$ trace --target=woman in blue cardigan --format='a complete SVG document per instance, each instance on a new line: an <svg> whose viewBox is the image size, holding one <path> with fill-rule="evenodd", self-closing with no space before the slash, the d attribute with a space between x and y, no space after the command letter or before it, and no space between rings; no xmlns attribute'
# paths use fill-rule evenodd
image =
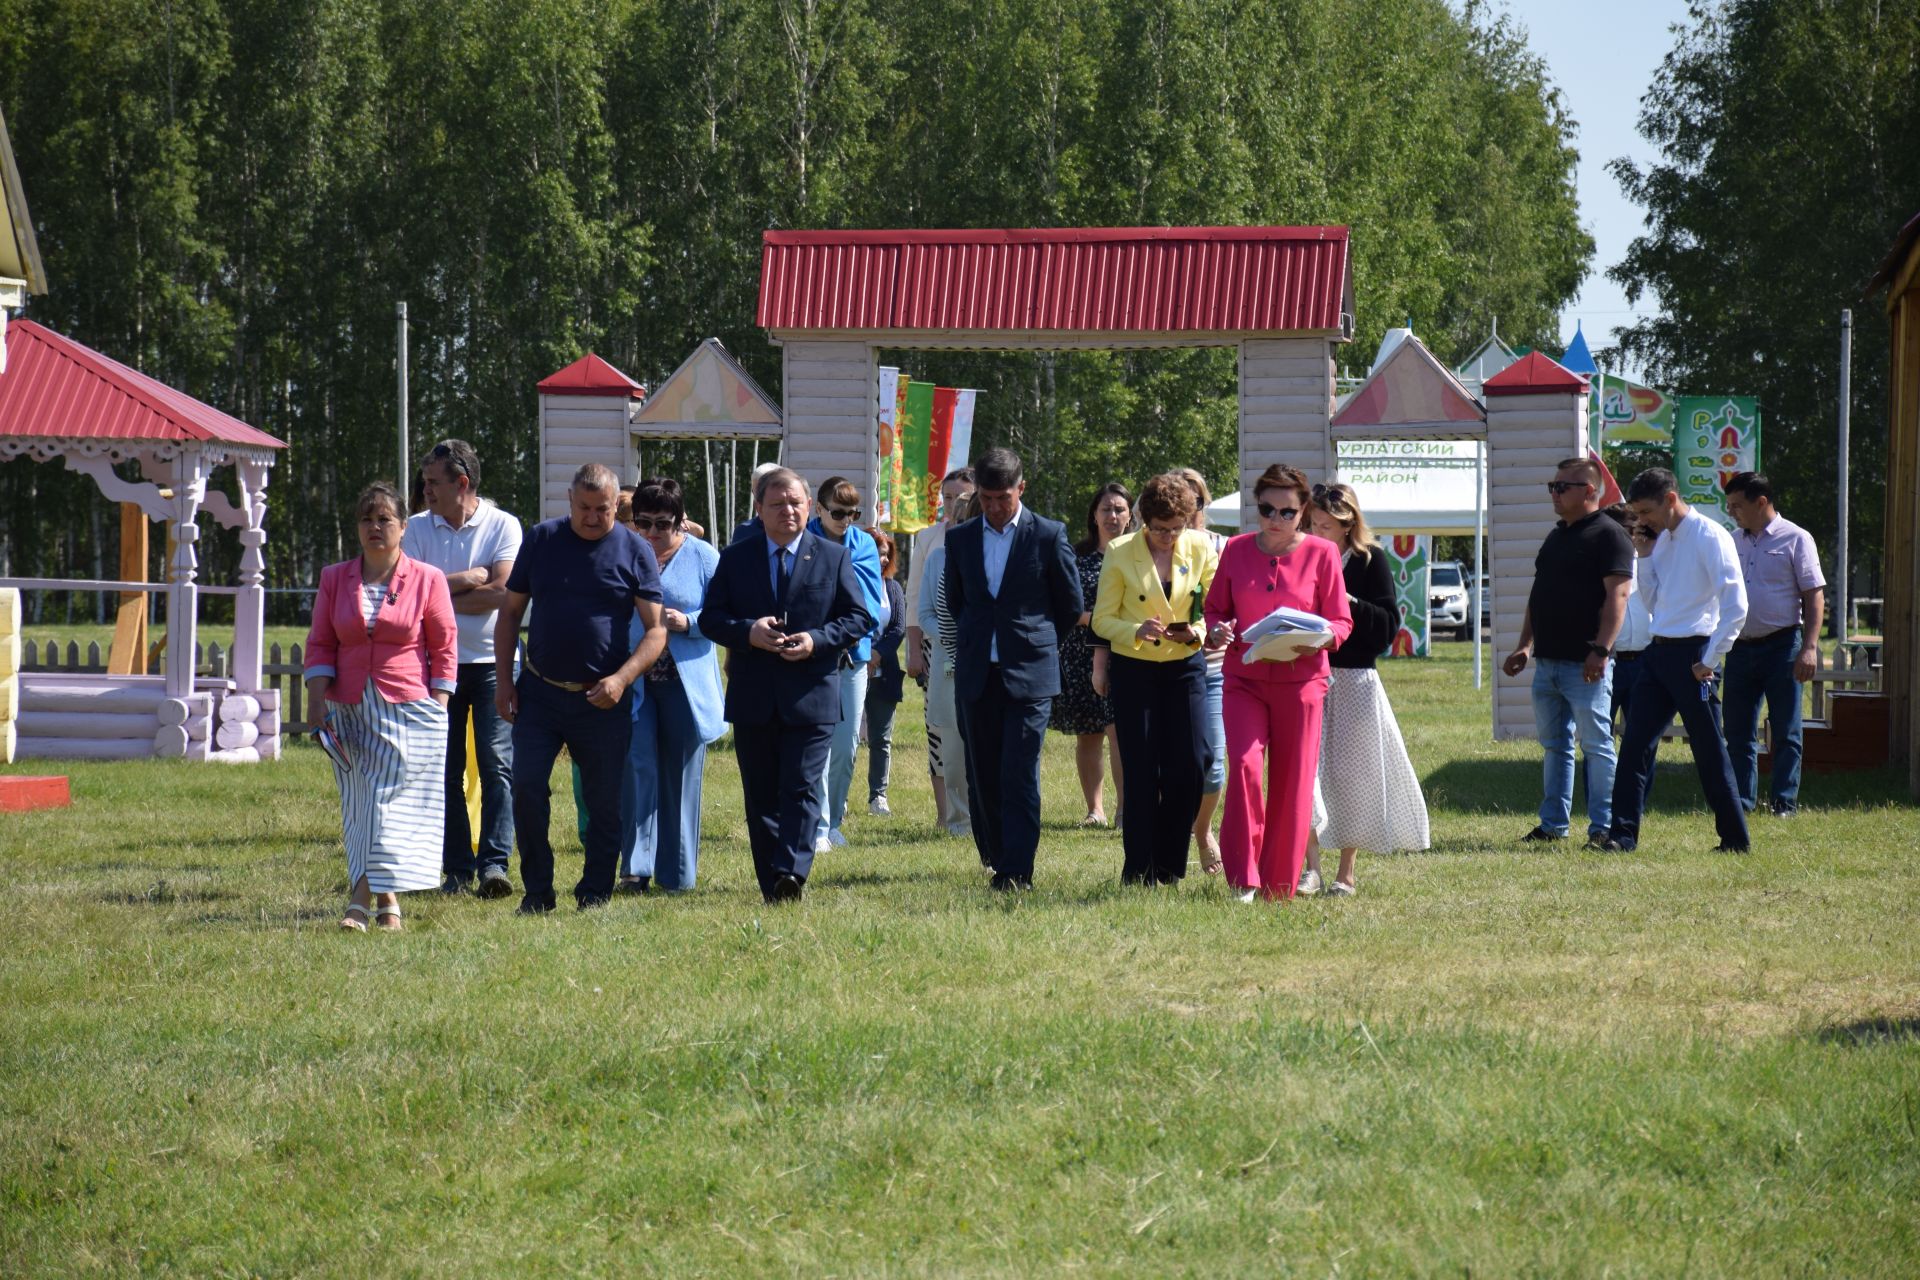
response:
<svg viewBox="0 0 1920 1280"><path fill-rule="evenodd" d="M682 490L672 478L643 480L632 498L633 527L648 540L659 563L668 641L667 650L635 690L627 779L622 798L624 892L640 893L655 885L668 892L682 892L694 886L699 845L704 750L724 731L722 686L714 644L698 630L699 613L719 557L713 546L687 534Z"/></svg>

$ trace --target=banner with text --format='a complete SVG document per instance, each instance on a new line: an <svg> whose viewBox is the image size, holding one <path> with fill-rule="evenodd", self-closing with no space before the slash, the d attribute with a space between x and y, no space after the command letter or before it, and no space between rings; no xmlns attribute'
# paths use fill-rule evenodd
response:
<svg viewBox="0 0 1920 1280"><path fill-rule="evenodd" d="M1756 398L1744 396L1680 396L1675 401L1674 469L1681 497L1731 530L1735 527L1725 508L1724 484L1740 471L1760 470L1762 422Z"/></svg>
<svg viewBox="0 0 1920 1280"><path fill-rule="evenodd" d="M1610 447L1668 448L1674 441L1674 398L1664 392L1617 377L1596 378L1589 406L1590 428L1599 446Z"/></svg>
<svg viewBox="0 0 1920 1280"><path fill-rule="evenodd" d="M898 368L882 367L878 369L877 423L878 463L876 474L873 520L877 526L886 527L891 524L901 455L895 429L899 375Z"/></svg>

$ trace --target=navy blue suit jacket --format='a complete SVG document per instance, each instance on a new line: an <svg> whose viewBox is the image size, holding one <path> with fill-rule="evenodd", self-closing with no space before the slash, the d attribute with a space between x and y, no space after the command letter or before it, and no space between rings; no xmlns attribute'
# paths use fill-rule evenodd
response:
<svg viewBox="0 0 1920 1280"><path fill-rule="evenodd" d="M1051 698L1060 692L1058 641L1076 626L1084 607L1076 562L1063 525L1023 509L997 599L989 591L984 558L983 517L975 517L947 532L944 582L947 605L956 622L955 693L968 701L979 697L984 688L993 640L997 639L1002 682L1009 697L1024 699Z"/></svg>
<svg viewBox="0 0 1920 1280"><path fill-rule="evenodd" d="M807 659L795 662L752 646L748 638L755 620L779 614L771 578L769 545L764 535L742 539L723 550L709 585L699 623L702 633L729 650L725 714L733 724L835 724L841 720L839 665L843 652L874 627L874 620L865 609L863 592L844 547L808 532L801 533L786 602L788 631L810 633L815 648Z"/></svg>

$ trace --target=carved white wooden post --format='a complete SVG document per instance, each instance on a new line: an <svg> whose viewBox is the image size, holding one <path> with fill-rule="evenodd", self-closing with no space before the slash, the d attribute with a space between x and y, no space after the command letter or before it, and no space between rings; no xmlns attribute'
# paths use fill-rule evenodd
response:
<svg viewBox="0 0 1920 1280"><path fill-rule="evenodd" d="M239 692L251 694L262 688L264 621L264 557L266 502L265 490L270 469L264 459L237 458L236 467L240 482L242 523L238 536L243 549L240 562L231 676Z"/></svg>
<svg viewBox="0 0 1920 1280"><path fill-rule="evenodd" d="M181 698L193 692L195 651L197 642L197 557L195 548L199 535L196 519L206 494L206 463L201 450L183 447L171 463L172 509L170 513L175 549L169 569L167 612L166 690L170 697Z"/></svg>

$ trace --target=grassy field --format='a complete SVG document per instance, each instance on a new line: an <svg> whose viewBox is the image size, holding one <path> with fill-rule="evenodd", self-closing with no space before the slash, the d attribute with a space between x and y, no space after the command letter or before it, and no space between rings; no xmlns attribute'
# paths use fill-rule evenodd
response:
<svg viewBox="0 0 1920 1280"><path fill-rule="evenodd" d="M72 810L0 819L0 866L9 888L0 978L0 1274L864 1274L1908 1276L1920 1269L1920 823L1891 774L1809 779L1799 819L1757 822L1752 856L1720 855L1687 766L1664 767L1637 856L1520 847L1538 795L1537 748L1491 742L1460 645L1431 663L1395 664L1386 676L1434 813L1431 853L1361 860L1358 899L1244 907L1198 872L1176 890L1122 889L1117 835L1082 831L1068 743L1052 739L1045 767L1048 824L1032 896L989 895L970 847L932 833L915 701L903 708L892 820L849 819L853 847L821 859L804 905L771 911L754 894L732 756L711 754L700 888L526 920L503 904L415 895L401 937L338 935L345 870L331 777L308 747L275 766L72 765ZM577 859L565 786L559 796L563 888Z"/></svg>

